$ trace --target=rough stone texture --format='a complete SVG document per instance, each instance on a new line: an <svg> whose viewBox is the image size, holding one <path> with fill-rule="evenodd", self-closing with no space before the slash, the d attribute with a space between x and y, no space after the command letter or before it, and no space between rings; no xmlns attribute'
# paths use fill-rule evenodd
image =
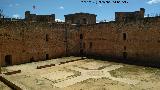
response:
<svg viewBox="0 0 160 90"><path fill-rule="evenodd" d="M127 58L134 59L150 60L154 61L155 60L159 60L160 56L160 50L159 46L160 42L159 43L160 37L160 30L159 32L160 27L159 27L158 23L160 23L160 19L159 17L155 17L152 21L151 18L146 18L143 20L134 22L122 23L124 22L118 23L114 22L106 23L99 24L91 26L86 26L82 27L82 31L84 35L85 50L86 54L89 54L107 56L114 57L123 58L123 52L126 52L127 54ZM123 36L124 32L126 35L126 40L123 40ZM90 42L92 42L92 48L90 48Z"/></svg>
<svg viewBox="0 0 160 90"><path fill-rule="evenodd" d="M31 22L41 21L46 22L55 22L55 14L47 15L42 15L30 14L30 11L26 11L25 14L25 20Z"/></svg>
<svg viewBox="0 0 160 90"><path fill-rule="evenodd" d="M83 13L76 13L74 14L64 15L65 17L65 21L66 23L77 24L96 24L96 15L95 14Z"/></svg>
<svg viewBox="0 0 160 90"><path fill-rule="evenodd" d="M28 62L30 62L32 57L32 61L45 60L47 59L59 57L64 55L65 51L64 34L65 33L64 28L61 28L65 25L61 25L53 24L52 26L47 23L40 23L14 22L5 22L2 27L0 31L0 35L1 35L0 39L1 45L1 61L2 65L5 65L5 56L8 55L12 55L12 60L11 64L18 64ZM46 54L48 54L48 58L46 58ZM6 25L7 24L9 25Z"/></svg>
<svg viewBox="0 0 160 90"><path fill-rule="evenodd" d="M153 62L159 62L160 56L160 17L149 17L134 21L124 22L114 21L103 23L80 25L67 24L66 22L62 23L57 23L39 22L17 21L2 21L1 19L0 25L1 23L0 30L0 62L2 66L9 65L18 64L35 61L43 60L60 57L67 55L69 56L74 55L76 56L81 55L87 55L102 56L115 58L128 59L133 60L131 59L138 60L143 60ZM6 59L12 60L10 62L6 62ZM79 18L79 16L75 17Z"/></svg>

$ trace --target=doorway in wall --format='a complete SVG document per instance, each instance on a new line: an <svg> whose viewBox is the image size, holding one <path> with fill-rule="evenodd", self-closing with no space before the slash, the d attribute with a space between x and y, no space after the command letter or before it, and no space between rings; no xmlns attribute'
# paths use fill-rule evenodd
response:
<svg viewBox="0 0 160 90"><path fill-rule="evenodd" d="M83 49L80 50L80 55L83 56Z"/></svg>
<svg viewBox="0 0 160 90"><path fill-rule="evenodd" d="M50 59L49 58L49 54L46 54L46 60Z"/></svg>
<svg viewBox="0 0 160 90"><path fill-rule="evenodd" d="M123 52L123 59L127 59L127 52Z"/></svg>
<svg viewBox="0 0 160 90"><path fill-rule="evenodd" d="M5 58L5 65L7 66L12 65L12 55L6 55Z"/></svg>

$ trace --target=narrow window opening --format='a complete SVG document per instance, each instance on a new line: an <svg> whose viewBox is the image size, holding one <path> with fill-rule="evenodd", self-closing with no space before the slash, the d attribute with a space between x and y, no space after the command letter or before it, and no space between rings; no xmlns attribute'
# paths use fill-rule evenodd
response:
<svg viewBox="0 0 160 90"><path fill-rule="evenodd" d="M126 40L126 33L123 33L123 40Z"/></svg>
<svg viewBox="0 0 160 90"><path fill-rule="evenodd" d="M83 48L85 48L85 43L83 43Z"/></svg>
<svg viewBox="0 0 160 90"><path fill-rule="evenodd" d="M46 35L46 41L50 40L49 39L49 35L47 33Z"/></svg>

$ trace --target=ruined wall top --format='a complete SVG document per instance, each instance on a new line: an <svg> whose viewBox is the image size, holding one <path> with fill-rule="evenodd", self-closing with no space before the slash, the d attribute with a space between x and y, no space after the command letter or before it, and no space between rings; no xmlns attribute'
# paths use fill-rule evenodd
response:
<svg viewBox="0 0 160 90"><path fill-rule="evenodd" d="M25 21L28 21L35 22L33 21L38 22L55 22L55 14L47 15L42 15L30 14L30 11L26 11L25 14Z"/></svg>
<svg viewBox="0 0 160 90"><path fill-rule="evenodd" d="M144 8L140 8L140 11L130 12L115 12L115 21L130 21L142 19L144 18L145 9Z"/></svg>
<svg viewBox="0 0 160 90"><path fill-rule="evenodd" d="M96 24L96 16L98 15L86 13L77 13L73 14L64 15L65 17L65 21L66 23L75 24Z"/></svg>

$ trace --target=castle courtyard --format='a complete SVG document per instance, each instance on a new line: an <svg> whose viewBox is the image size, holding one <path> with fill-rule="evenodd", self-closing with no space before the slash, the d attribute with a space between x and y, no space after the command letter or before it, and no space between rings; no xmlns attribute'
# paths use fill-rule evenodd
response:
<svg viewBox="0 0 160 90"><path fill-rule="evenodd" d="M82 59L80 58L82 57L74 57L70 56L72 57L64 57L50 60L35 62L18 65L10 66L6 67L2 67L2 74L1 76L10 82L21 88L23 90L158 90L160 87L160 69L147 67L131 65L113 62L91 59L86 58ZM11 90L8 86L1 82L0 83L0 90ZM21 70L21 72L7 74L7 72L13 72L18 70Z"/></svg>

